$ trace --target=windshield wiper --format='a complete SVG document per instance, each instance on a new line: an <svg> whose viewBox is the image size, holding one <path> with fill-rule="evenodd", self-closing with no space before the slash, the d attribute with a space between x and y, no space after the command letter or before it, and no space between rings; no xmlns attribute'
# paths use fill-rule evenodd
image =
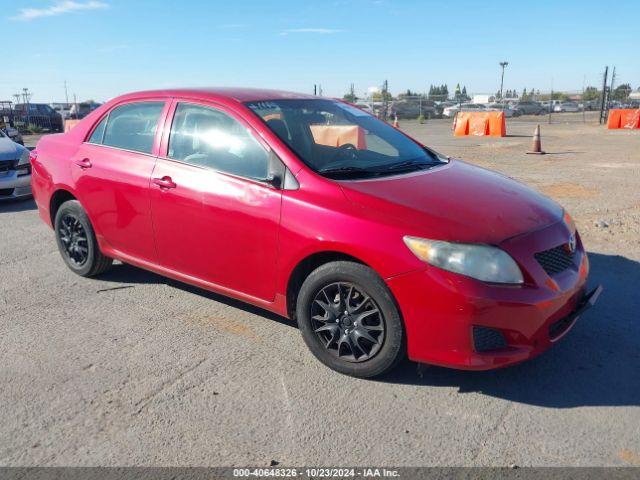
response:
<svg viewBox="0 0 640 480"><path fill-rule="evenodd" d="M344 175L350 176L353 175L357 176L362 174L369 175L375 175L379 174L379 172L359 167L351 166L345 166L341 167L322 169L317 172L325 176Z"/></svg>
<svg viewBox="0 0 640 480"><path fill-rule="evenodd" d="M436 166L441 164L443 162L435 161L428 161L430 162L410 160L397 163L386 167L384 171L410 170L419 169Z"/></svg>

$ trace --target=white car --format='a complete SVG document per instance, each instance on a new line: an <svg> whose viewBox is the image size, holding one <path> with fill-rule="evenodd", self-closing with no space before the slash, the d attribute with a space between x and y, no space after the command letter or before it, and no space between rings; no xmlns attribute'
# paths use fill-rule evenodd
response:
<svg viewBox="0 0 640 480"><path fill-rule="evenodd" d="M443 110L442 115L449 118L453 117L460 111L466 112L467 111L474 111L476 112L485 111L485 106L482 104L464 103L461 105L458 104L447 107Z"/></svg>
<svg viewBox="0 0 640 480"><path fill-rule="evenodd" d="M554 112L581 112L580 107L577 103L573 102L562 102L564 103L557 104L554 108Z"/></svg>
<svg viewBox="0 0 640 480"><path fill-rule="evenodd" d="M520 111L514 109L511 105L494 104L490 104L485 107L485 111L503 111L505 118L509 118L520 115Z"/></svg>
<svg viewBox="0 0 640 480"><path fill-rule="evenodd" d="M51 103L50 105L56 112L60 114L63 120L66 120L70 118L71 112L71 104L63 103Z"/></svg>
<svg viewBox="0 0 640 480"><path fill-rule="evenodd" d="M355 104L355 106L371 114L375 113L374 112L370 104L369 103L359 102Z"/></svg>

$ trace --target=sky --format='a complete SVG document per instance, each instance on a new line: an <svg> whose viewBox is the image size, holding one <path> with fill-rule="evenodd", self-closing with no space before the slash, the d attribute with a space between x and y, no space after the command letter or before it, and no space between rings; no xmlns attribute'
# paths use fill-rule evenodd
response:
<svg viewBox="0 0 640 480"><path fill-rule="evenodd" d="M613 10L605 3L586 0L480 2L476 1L326 0L225 0L0 0L0 29L4 43L0 73L0 100L12 100L10 96L26 87L33 93L32 102L65 101L65 80L69 99L104 101L128 91L175 87L232 86L271 88L312 93L314 84L321 84L325 96L342 96L353 82L358 95L388 79L390 92L428 91L430 84L448 84L451 93L457 83L466 86L469 93L494 93L500 88L500 61L507 61L504 89L554 91L581 91L584 85L600 86L605 65L616 66L616 84L629 83L635 89L640 87L640 57L638 42L640 10L636 0L616 0Z"/></svg>

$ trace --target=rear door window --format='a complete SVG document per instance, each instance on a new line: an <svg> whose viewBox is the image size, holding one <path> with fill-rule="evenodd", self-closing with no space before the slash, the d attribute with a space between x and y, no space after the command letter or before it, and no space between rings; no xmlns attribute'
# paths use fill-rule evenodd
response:
<svg viewBox="0 0 640 480"><path fill-rule="evenodd" d="M140 102L119 106L110 112L104 131L102 142L93 142L90 138L91 143L100 143L104 145L144 153L151 153L154 139L160 116L164 106L164 102ZM99 125L91 139L102 126Z"/></svg>

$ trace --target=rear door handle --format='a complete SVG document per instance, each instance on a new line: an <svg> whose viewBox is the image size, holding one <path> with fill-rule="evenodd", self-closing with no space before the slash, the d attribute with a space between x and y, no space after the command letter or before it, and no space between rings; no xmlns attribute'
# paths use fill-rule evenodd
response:
<svg viewBox="0 0 640 480"><path fill-rule="evenodd" d="M79 166L80 168L85 169L93 167L91 161L87 158L82 158L84 159L79 159L75 160L75 164Z"/></svg>
<svg viewBox="0 0 640 480"><path fill-rule="evenodd" d="M176 183L172 181L171 177L167 176L165 176L161 178L153 178L152 180L154 184L158 186L162 189L169 189L176 188Z"/></svg>

